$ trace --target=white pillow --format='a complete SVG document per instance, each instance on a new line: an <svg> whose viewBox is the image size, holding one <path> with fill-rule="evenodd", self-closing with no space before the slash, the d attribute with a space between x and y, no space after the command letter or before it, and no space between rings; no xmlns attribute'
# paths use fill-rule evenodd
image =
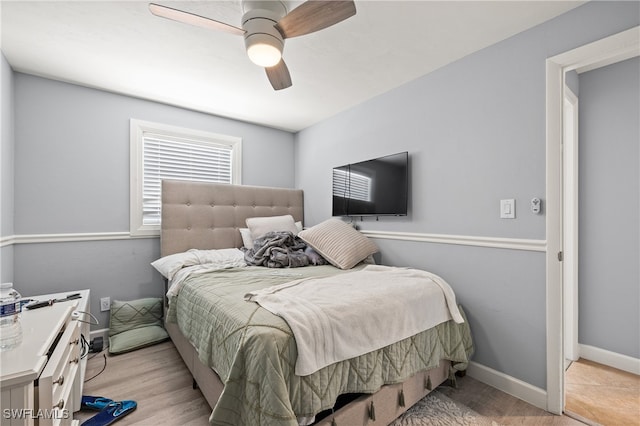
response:
<svg viewBox="0 0 640 426"><path fill-rule="evenodd" d="M338 219L332 218L308 229L301 231L297 236L319 253L332 264L341 269L350 269L354 266L380 250L374 242L348 224Z"/></svg>
<svg viewBox="0 0 640 426"><path fill-rule="evenodd" d="M250 230L247 228L239 228L241 235L243 243L243 246L248 249L254 248L253 247L253 238L252 238Z"/></svg>
<svg viewBox="0 0 640 426"><path fill-rule="evenodd" d="M295 230L291 230L289 219L286 217L294 218L290 215L284 215L286 216L262 217L250 218L246 219L247 224L249 227L249 220L253 223L257 221L257 225L261 227L263 225L267 228L275 228L273 229L269 229L261 234L257 235L254 235L250 228L239 228L243 242L243 246L248 249L253 248L253 240L271 231L290 231L297 235L303 228L302 222L299 221L294 223ZM273 220L263 220L266 219L271 219L273 218L278 218ZM257 232L262 232L262 230L258 230ZM282 226L284 223L284 229Z"/></svg>
<svg viewBox="0 0 640 426"><path fill-rule="evenodd" d="M251 233L252 238L255 239L269 232L276 231L289 231L295 234L298 232L293 218L291 215L284 215L280 216L260 217L247 218L246 223Z"/></svg>
<svg viewBox="0 0 640 426"><path fill-rule="evenodd" d="M241 267L246 266L244 259L244 253L240 250L236 248L229 248L227 249L205 250L191 249L186 252L169 255L161 258L151 263L152 266L166 278L172 280L175 274L184 267L202 264L215 264L222 268Z"/></svg>

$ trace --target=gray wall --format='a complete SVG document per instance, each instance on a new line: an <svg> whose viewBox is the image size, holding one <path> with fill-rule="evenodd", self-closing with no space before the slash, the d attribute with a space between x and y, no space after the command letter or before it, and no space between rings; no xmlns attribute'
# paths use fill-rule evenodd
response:
<svg viewBox="0 0 640 426"><path fill-rule="evenodd" d="M545 60L554 55L638 25L640 13L638 2L591 2L557 18L458 61L300 132L296 138L296 186L305 190L305 218L310 226L331 216L331 169L336 166L406 150L410 153L412 185L409 216L405 218L386 218L366 220L358 225L365 230L376 230L545 240L545 216L531 214L527 205L532 197L545 198ZM545 256L540 252L471 247L378 239L383 263L432 269L449 281L468 312L476 343L475 361L538 387L546 388ZM512 220L499 220L499 200L503 198L516 198L517 218Z"/></svg>
<svg viewBox="0 0 640 426"><path fill-rule="evenodd" d="M580 75L579 126L579 298L579 343L585 344L640 359L640 128L640 59L636 58L585 73Z"/></svg>
<svg viewBox="0 0 640 426"><path fill-rule="evenodd" d="M290 133L138 99L23 74L15 72L15 235L74 233L120 232L129 230L129 119L133 118L241 137L243 141L242 183L247 184L286 187L294 187L294 136ZM122 300L163 295L163 285L159 274L148 264L159 257L159 238L106 241L14 244L14 285L25 295L29 295L85 288L91 289L91 311L98 314L102 328L107 326L108 315L99 313L99 298L107 296ZM268 164L276 159L280 166L275 170Z"/></svg>
<svg viewBox="0 0 640 426"><path fill-rule="evenodd" d="M14 167L13 163L14 157L14 74L4 56L0 51L0 237L11 237L14 233L14 206L13 202L14 194ZM13 281L13 248L10 244L0 248L0 282L9 282Z"/></svg>

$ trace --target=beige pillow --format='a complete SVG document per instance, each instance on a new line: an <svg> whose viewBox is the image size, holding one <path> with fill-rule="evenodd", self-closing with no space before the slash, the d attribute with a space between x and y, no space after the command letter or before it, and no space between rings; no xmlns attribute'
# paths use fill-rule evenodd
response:
<svg viewBox="0 0 640 426"><path fill-rule="evenodd" d="M301 231L298 236L333 265L341 269L350 269L357 264L369 256L379 251L375 243L348 224L338 219L329 219L321 223L308 229Z"/></svg>
<svg viewBox="0 0 640 426"><path fill-rule="evenodd" d="M276 231L289 231L295 234L298 234L298 229L295 224L294 219L291 215L285 215L281 216L261 217L246 218L246 223L254 240L269 232Z"/></svg>

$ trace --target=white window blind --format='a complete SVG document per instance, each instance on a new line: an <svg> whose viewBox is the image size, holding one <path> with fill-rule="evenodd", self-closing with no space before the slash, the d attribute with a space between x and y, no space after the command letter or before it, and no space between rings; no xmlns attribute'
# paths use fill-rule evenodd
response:
<svg viewBox="0 0 640 426"><path fill-rule="evenodd" d="M232 183L232 161L233 147L229 145L209 144L188 140L182 140L144 132L143 139L144 173L143 178L143 225L160 225L161 197L161 179L168 179L223 183Z"/></svg>
<svg viewBox="0 0 640 426"><path fill-rule="evenodd" d="M161 183L163 179L183 180L218 183L240 184L240 138L219 135L136 120L131 120L132 169L131 222L131 235L158 235L161 219Z"/></svg>
<svg viewBox="0 0 640 426"><path fill-rule="evenodd" d="M333 195L345 198L364 201L371 201L371 178L360 174L340 169L333 169Z"/></svg>

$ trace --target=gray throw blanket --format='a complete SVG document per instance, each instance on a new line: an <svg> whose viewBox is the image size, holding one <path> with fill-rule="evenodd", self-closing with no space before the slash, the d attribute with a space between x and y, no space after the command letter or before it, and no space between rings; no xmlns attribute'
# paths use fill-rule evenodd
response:
<svg viewBox="0 0 640 426"><path fill-rule="evenodd" d="M327 261L316 253L312 248L307 246L306 243L289 231L280 231L276 232L270 232L254 240L254 247L246 250L244 257L247 264L255 266L263 266L273 268L283 268L287 267L291 268L312 265L322 265L327 264Z"/></svg>

